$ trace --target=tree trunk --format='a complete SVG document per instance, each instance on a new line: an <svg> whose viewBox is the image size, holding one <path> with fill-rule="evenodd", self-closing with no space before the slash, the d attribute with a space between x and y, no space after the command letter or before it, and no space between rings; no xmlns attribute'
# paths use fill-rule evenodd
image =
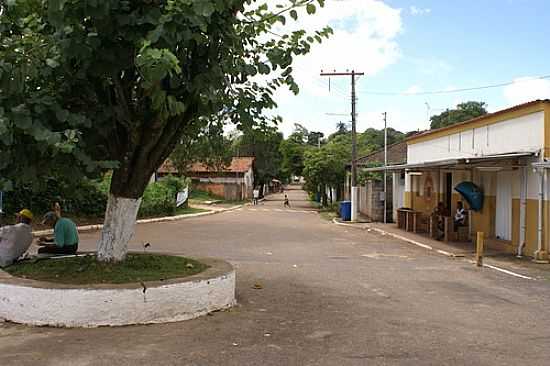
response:
<svg viewBox="0 0 550 366"><path fill-rule="evenodd" d="M322 187L322 203L323 207L326 207L327 205L327 198L326 187L324 184Z"/></svg>
<svg viewBox="0 0 550 366"><path fill-rule="evenodd" d="M141 198L136 199L119 197L111 193L108 200L106 211L104 224L100 240L98 244L97 256L98 260L108 262L117 262L125 259L128 251L128 243L134 234L137 215L141 202Z"/></svg>

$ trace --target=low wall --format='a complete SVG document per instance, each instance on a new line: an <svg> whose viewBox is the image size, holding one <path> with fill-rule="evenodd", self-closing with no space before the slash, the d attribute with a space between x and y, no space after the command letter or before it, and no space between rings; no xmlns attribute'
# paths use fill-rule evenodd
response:
<svg viewBox="0 0 550 366"><path fill-rule="evenodd" d="M198 274L181 279L175 279L145 283L145 288L139 283L116 285L92 285L86 286L55 284L14 277L0 270L0 318L18 323L33 325L43 325L69 327L89 327L176 322L195 318L213 311L229 308L235 304L235 287L236 275L232 266L225 261L199 258L200 262L207 264L211 267Z"/></svg>

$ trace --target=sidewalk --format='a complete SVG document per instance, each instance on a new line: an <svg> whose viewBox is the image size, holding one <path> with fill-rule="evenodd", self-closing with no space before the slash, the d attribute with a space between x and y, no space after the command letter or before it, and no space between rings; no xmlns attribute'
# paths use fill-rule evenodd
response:
<svg viewBox="0 0 550 366"><path fill-rule="evenodd" d="M461 258L471 263L475 263L475 248L473 244L468 242L453 242L447 243L430 238L426 236L405 231L397 228L396 224L370 223L359 223L341 222L338 218L333 221L336 224L376 233L383 235L389 235L394 238L450 258ZM512 255L505 254L492 250L486 250L484 254L484 267L503 272L516 277L534 280L550 280L550 264L534 264L529 257L518 258Z"/></svg>
<svg viewBox="0 0 550 366"><path fill-rule="evenodd" d="M136 224L156 223L158 222L175 221L190 218L205 216L211 215L223 212L235 210L243 207L243 205L239 205L224 207L218 207L211 205L206 206L200 205L190 205L190 207L199 208L209 210L204 212L184 214L180 215L160 217L156 218L144 219L140 219L136 221ZM84 232L100 230L103 228L103 224L94 224L90 225L85 225L77 227L78 232ZM33 236L37 237L54 234L52 229L45 230L33 231Z"/></svg>

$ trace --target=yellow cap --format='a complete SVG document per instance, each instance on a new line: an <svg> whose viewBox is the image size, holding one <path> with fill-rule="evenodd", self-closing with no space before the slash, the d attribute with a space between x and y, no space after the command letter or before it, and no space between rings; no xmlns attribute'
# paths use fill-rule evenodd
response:
<svg viewBox="0 0 550 366"><path fill-rule="evenodd" d="M30 220L34 219L33 218L33 215L31 211L27 209L24 209L20 211L19 214L21 217L24 217Z"/></svg>

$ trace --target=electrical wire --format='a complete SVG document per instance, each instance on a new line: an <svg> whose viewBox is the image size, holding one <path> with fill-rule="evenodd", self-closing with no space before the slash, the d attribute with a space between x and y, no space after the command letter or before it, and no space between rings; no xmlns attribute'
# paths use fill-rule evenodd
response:
<svg viewBox="0 0 550 366"><path fill-rule="evenodd" d="M475 87L454 89L441 90L420 92L383 92L364 90L360 90L356 93L371 95L386 96L419 96L428 95L449 94L472 91L495 88L503 87L519 83L537 80L541 80L550 79L550 75L538 76L540 77L527 78L519 80L501 83Z"/></svg>

